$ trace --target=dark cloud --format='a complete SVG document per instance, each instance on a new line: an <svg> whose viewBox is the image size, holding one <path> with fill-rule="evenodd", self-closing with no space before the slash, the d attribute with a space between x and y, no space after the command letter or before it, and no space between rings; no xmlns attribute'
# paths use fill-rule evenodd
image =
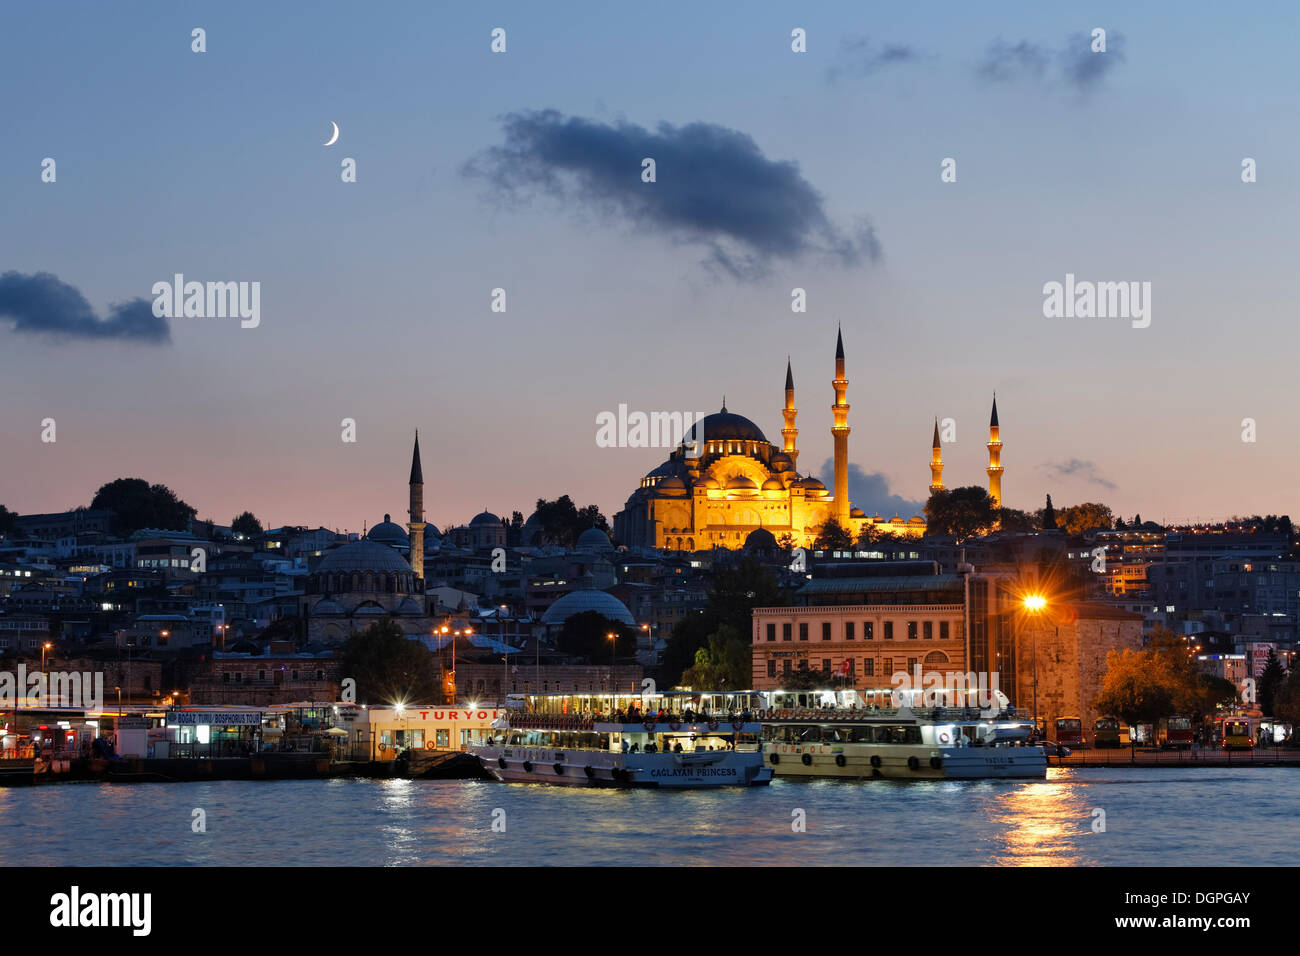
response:
<svg viewBox="0 0 1300 956"><path fill-rule="evenodd" d="M1041 79L1051 59L1049 52L1025 39L1012 46L999 38L989 45L984 59L976 68L977 74L988 81L1005 82L1025 78Z"/></svg>
<svg viewBox="0 0 1300 956"><path fill-rule="evenodd" d="M161 344L170 342L170 331L166 321L153 315L151 301L141 298L110 306L106 317L101 319L79 290L49 273L24 274L12 271L0 275L0 318L12 320L15 333L44 334L60 338L105 339Z"/></svg>
<svg viewBox="0 0 1300 956"><path fill-rule="evenodd" d="M1125 40L1122 34L1108 30L1106 37L1106 52L1092 52L1093 39L1090 34L1080 33L1072 35L1061 55L1062 69L1067 82L1082 93L1094 89L1112 70L1125 61Z"/></svg>
<svg viewBox="0 0 1300 956"><path fill-rule="evenodd" d="M1072 458L1064 461L1049 462L1041 466L1050 476L1058 478L1075 478L1112 490L1118 488L1114 483L1100 476L1097 472L1097 467L1093 462Z"/></svg>
<svg viewBox="0 0 1300 956"><path fill-rule="evenodd" d="M887 67L905 64L920 59L920 54L912 47L901 44L886 44L878 46L866 37L847 37L842 42L836 61L827 71L827 80L833 83L844 77L868 77Z"/></svg>
<svg viewBox="0 0 1300 956"><path fill-rule="evenodd" d="M1059 71L1059 80L1079 92L1086 93L1098 87L1103 79L1125 60L1125 38L1117 31L1106 31L1106 52L1092 52L1092 33L1075 33L1068 37L1064 47L1058 51L1022 39L1013 45L999 38L989 45L984 59L975 69L976 74L987 81L1006 83L1019 81L1038 83L1055 82L1058 78L1051 68L1054 62Z"/></svg>
<svg viewBox="0 0 1300 956"><path fill-rule="evenodd" d="M880 258L880 245L869 222L862 220L848 233L831 223L822 197L802 175L796 162L767 159L750 136L722 126L700 122L679 126L662 123L652 131L626 122L607 124L548 110L508 114L503 119L505 142L479 153L463 166L462 174L486 180L497 192L497 200L527 200L539 195L550 197L578 213L586 212L617 218L636 230L656 229L672 242L701 246L707 250L706 263L740 279L764 274L773 260L795 260L811 253L845 266ZM642 159L655 159L657 182L642 183Z"/></svg>
<svg viewBox="0 0 1300 956"><path fill-rule="evenodd" d="M869 516L878 514L887 519L897 515L905 519L923 513L925 502L911 501L890 492L888 480L880 473L867 473L860 466L850 463L848 471L849 496L853 507L860 508ZM818 478L834 493L834 463L832 458L827 458L821 467Z"/></svg>

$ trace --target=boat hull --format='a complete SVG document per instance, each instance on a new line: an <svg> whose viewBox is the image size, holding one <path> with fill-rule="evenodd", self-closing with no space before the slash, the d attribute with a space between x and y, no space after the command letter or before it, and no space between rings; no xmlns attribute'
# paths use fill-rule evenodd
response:
<svg viewBox="0 0 1300 956"><path fill-rule="evenodd" d="M470 748L490 777L503 782L586 787L689 789L733 786L742 787L766 785L773 777L773 768L765 765L760 752L725 751L700 756L668 754L624 754L615 752L492 745Z"/></svg>
<svg viewBox="0 0 1300 956"><path fill-rule="evenodd" d="M767 743L763 747L764 758L777 777L925 780L960 779L1043 779L1046 775L1046 756L1041 747L940 747L885 744L804 745Z"/></svg>

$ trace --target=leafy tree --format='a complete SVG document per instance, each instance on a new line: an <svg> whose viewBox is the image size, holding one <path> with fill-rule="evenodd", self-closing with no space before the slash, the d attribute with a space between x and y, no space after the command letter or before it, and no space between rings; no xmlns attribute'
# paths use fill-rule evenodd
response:
<svg viewBox="0 0 1300 956"><path fill-rule="evenodd" d="M1110 507L1097 503L1085 503L1060 510L1057 514L1058 527L1070 535L1077 536L1094 529L1111 529L1114 525L1114 517Z"/></svg>
<svg viewBox="0 0 1300 956"><path fill-rule="evenodd" d="M987 490L979 486L965 486L933 492L924 509L927 520L927 534L950 535L960 540L988 530L993 526L996 517L993 501Z"/></svg>
<svg viewBox="0 0 1300 956"><path fill-rule="evenodd" d="M814 548L820 550L850 550L853 545L853 536L834 517L830 517L822 524L814 543Z"/></svg>
<svg viewBox="0 0 1300 956"><path fill-rule="evenodd" d="M249 511L245 511L231 521L232 532L250 537L260 535L263 531L263 527L260 521Z"/></svg>
<svg viewBox="0 0 1300 956"><path fill-rule="evenodd" d="M18 513L9 510L4 506L0 504L0 536L8 536L17 534L19 530L17 523Z"/></svg>
<svg viewBox="0 0 1300 956"><path fill-rule="evenodd" d="M567 618L557 641L557 648L561 653L581 657L594 664L609 663L612 654L621 657L629 657L636 653L636 631L595 611L585 611ZM608 636L611 632L618 635L614 642L616 648L612 653Z"/></svg>
<svg viewBox="0 0 1300 956"><path fill-rule="evenodd" d="M174 494L169 488L160 484L151 485L139 478L120 478L101 486L91 503L91 509L110 509L114 514L112 529L114 534L124 538L143 528L155 528L169 530L185 530L197 511Z"/></svg>
<svg viewBox="0 0 1300 956"><path fill-rule="evenodd" d="M823 688L831 685L831 678L823 672L809 669L807 660L801 660L791 673L778 675L783 690L807 690Z"/></svg>
<svg viewBox="0 0 1300 956"><path fill-rule="evenodd" d="M752 685L752 654L751 645L745 634L739 633L729 625L724 624L708 638L708 647L696 650L695 663L682 674L680 683L701 690L741 689Z"/></svg>
<svg viewBox="0 0 1300 956"><path fill-rule="evenodd" d="M432 702L442 699L438 658L422 645L407 638L399 625L390 617L372 624L363 631L351 636L342 648L340 674L343 679L351 678L356 681L357 703L380 705L390 705L396 702Z"/></svg>
<svg viewBox="0 0 1300 956"><path fill-rule="evenodd" d="M572 547L581 533L592 526L608 532L609 528L607 520L600 512L598 505L589 505L579 509L567 494L553 501L538 498L536 505L536 512L539 528L538 536L542 542L563 547Z"/></svg>
<svg viewBox="0 0 1300 956"><path fill-rule="evenodd" d="M1022 510L1003 507L995 511L998 527L1003 531L1014 533L1022 533L1032 531L1039 527L1037 519L1032 515Z"/></svg>
<svg viewBox="0 0 1300 956"><path fill-rule="evenodd" d="M1274 716L1274 708L1278 691L1286 677L1286 673L1276 655L1275 650L1271 648L1263 671L1258 682L1258 699L1261 712L1266 716Z"/></svg>
<svg viewBox="0 0 1300 956"><path fill-rule="evenodd" d="M1149 650L1137 651L1126 649L1119 651L1111 651L1106 655L1107 669L1101 690L1095 702L1100 712L1116 714L1130 725L1156 722L1161 717L1170 715L1174 708L1174 700L1179 683L1158 652Z"/></svg>
<svg viewBox="0 0 1300 956"><path fill-rule="evenodd" d="M1273 716L1280 720L1290 722L1293 727L1300 728L1300 668L1293 668L1283 680L1277 690L1273 703ZM1300 739L1293 736L1293 743Z"/></svg>
<svg viewBox="0 0 1300 956"><path fill-rule="evenodd" d="M1054 530L1058 527L1056 511L1052 503L1051 494L1046 495L1046 504L1040 515L1040 519L1041 527L1046 530Z"/></svg>

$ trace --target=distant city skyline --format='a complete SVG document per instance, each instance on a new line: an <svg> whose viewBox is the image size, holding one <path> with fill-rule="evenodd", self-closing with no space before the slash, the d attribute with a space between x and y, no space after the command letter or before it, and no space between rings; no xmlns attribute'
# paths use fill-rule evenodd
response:
<svg viewBox="0 0 1300 956"><path fill-rule="evenodd" d="M404 524L411 437L421 431L427 521L444 529L486 509L504 517L565 493L613 518L641 477L667 457L662 449L597 447L597 414L615 408L716 412L722 401L779 441L786 355L791 356L799 414L800 472L827 477L835 332L842 325L847 356L850 489L854 506L884 514L925 503L934 419L954 419L957 441L943 446L945 485L986 485L988 403L998 392L1005 505L1026 510L1101 500L1123 516L1175 521L1290 512L1300 463L1300 428L1291 412L1295 344L1289 252L1298 186L1285 172L1300 158L1293 39L1264 16L1231 20L1202 5L1166 13L1105 3L1081 13L1026 4L871 11L838 2L808 12L757 3L741 21L721 10L444 9L400 3L362 19L350 5L322 2L309 17L241 2L198 11L161 5L124 12L73 2L58 32L38 9L12 10L0 41L0 76L15 90L39 77L41 96L11 99L0 172L6 227L0 237L0 504L27 514L87 505L99 485L123 476L164 484L218 524L248 509L267 525L300 524L360 531L389 513ZM260 321L156 315L153 287L179 273L193 281L259 283ZM1124 318L1045 318L1045 285L1068 281L1150 283L1149 328ZM1094 28L1107 29L1107 53L1087 48ZM494 27L507 30L507 52L490 51ZM642 182L642 157L656 158L656 181ZM206 53L191 52L193 28L206 30ZM806 30L807 53L791 51L793 29ZM356 443L340 441L344 418L356 420ZM806 291L807 312L791 312L793 289ZM344 160L356 160L356 183L341 181ZM41 180L45 158L57 162L56 181ZM505 289L507 311L492 312L495 289ZM42 442L45 420L56 421L57 441Z"/></svg>

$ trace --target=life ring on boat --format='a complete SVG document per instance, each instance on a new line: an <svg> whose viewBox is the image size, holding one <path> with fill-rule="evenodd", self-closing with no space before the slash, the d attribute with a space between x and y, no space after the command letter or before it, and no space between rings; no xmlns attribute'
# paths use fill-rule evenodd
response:
<svg viewBox="0 0 1300 956"><path fill-rule="evenodd" d="M939 732L938 737L940 744L947 744L951 742L951 734L945 730Z"/></svg>
<svg viewBox="0 0 1300 956"><path fill-rule="evenodd" d="M595 769L590 765L586 765L584 768L584 772L589 779L595 777Z"/></svg>
<svg viewBox="0 0 1300 956"><path fill-rule="evenodd" d="M554 772L558 775L563 775L564 771L564 764L558 762L553 765Z"/></svg>
<svg viewBox="0 0 1300 956"><path fill-rule="evenodd" d="M812 762L812 758L811 754L804 752L801 757L801 762L806 766L811 766Z"/></svg>
<svg viewBox="0 0 1300 956"><path fill-rule="evenodd" d="M874 768L880 768L882 764L882 758L878 755L872 755L870 758L870 765Z"/></svg>
<svg viewBox="0 0 1300 956"><path fill-rule="evenodd" d="M650 733L654 732L656 725L656 721L645 721L643 725L646 731Z"/></svg>
<svg viewBox="0 0 1300 956"><path fill-rule="evenodd" d="M769 757L771 764L775 765L779 764L780 760L780 756L776 753L772 753Z"/></svg>
<svg viewBox="0 0 1300 956"><path fill-rule="evenodd" d="M668 724L671 730L676 731L680 729L681 725L681 721L672 721Z"/></svg>
<svg viewBox="0 0 1300 956"><path fill-rule="evenodd" d="M737 731L740 731L743 727L745 723L741 720L737 719L732 721L732 728Z"/></svg>
<svg viewBox="0 0 1300 956"><path fill-rule="evenodd" d="M504 757L499 757L497 762L500 769L505 770L507 766L507 762Z"/></svg>
<svg viewBox="0 0 1300 956"><path fill-rule="evenodd" d="M942 768L943 764L943 758L938 756L932 756L929 761L930 768L937 770Z"/></svg>
<svg viewBox="0 0 1300 956"><path fill-rule="evenodd" d="M907 763L909 769L914 771L918 770L920 765L919 760L916 756L909 756Z"/></svg>
<svg viewBox="0 0 1300 956"><path fill-rule="evenodd" d="M525 759L522 764L523 771L530 773L533 771L533 766L531 762Z"/></svg>
<svg viewBox="0 0 1300 956"><path fill-rule="evenodd" d="M837 766L843 768L846 764L846 757L842 754L837 754L835 758L835 762Z"/></svg>
<svg viewBox="0 0 1300 956"><path fill-rule="evenodd" d="M710 719L707 724L709 731L716 731L719 726L718 720L714 719Z"/></svg>
<svg viewBox="0 0 1300 956"><path fill-rule="evenodd" d="M436 749L435 742L431 741L426 743L425 749L430 751Z"/></svg>

